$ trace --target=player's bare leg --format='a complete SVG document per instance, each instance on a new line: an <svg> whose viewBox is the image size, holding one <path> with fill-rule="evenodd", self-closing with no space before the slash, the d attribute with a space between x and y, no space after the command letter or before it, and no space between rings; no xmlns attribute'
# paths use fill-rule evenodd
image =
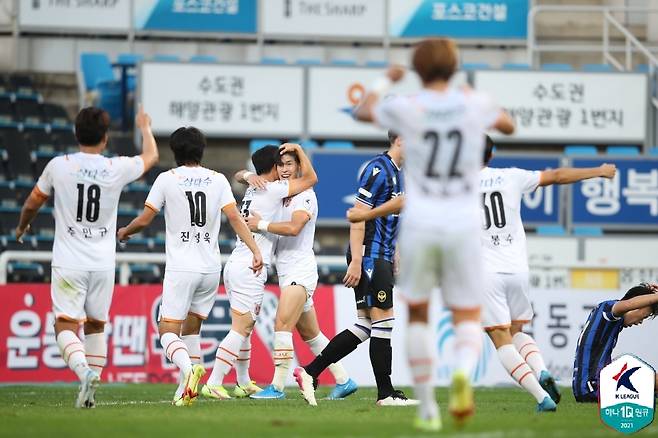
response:
<svg viewBox="0 0 658 438"><path fill-rule="evenodd" d="M433 359L430 343L430 331L428 327L428 302L413 304L408 304L409 322L406 341L407 357L413 380L415 397L419 400L418 415L415 425L417 429L424 431L438 431L442 427L439 408L436 399L432 382Z"/></svg>
<svg viewBox="0 0 658 438"><path fill-rule="evenodd" d="M66 318L57 318L55 322L55 328L56 340L59 347L62 358L72 371L75 372L81 383L78 397L75 406L78 408L94 408L94 394L100 382L100 378L97 373L90 368L87 362L85 352L85 347L78 337L79 322Z"/></svg>
<svg viewBox="0 0 658 438"><path fill-rule="evenodd" d="M475 407L472 387L470 382L470 378L479 358L482 345L482 338L480 318L480 307L473 308L453 308L452 312L455 335L455 355L457 362L457 368L453 374L450 395L449 410L458 425L463 424L474 412Z"/></svg>
<svg viewBox="0 0 658 438"><path fill-rule="evenodd" d="M510 329L513 343L519 353L529 365L540 384L549 394L556 404L560 403L561 394L555 380L546 367L544 359L534 339L529 335L522 332L524 322L519 322L513 321Z"/></svg>
<svg viewBox="0 0 658 438"><path fill-rule="evenodd" d="M200 364L203 366L201 359L200 336L201 325L203 320L194 314L189 313L182 325L180 338L187 348L192 365ZM184 373L179 373L179 385L175 392L174 399L174 404L182 405L185 386Z"/></svg>
<svg viewBox="0 0 658 438"><path fill-rule="evenodd" d="M182 378L184 387L182 393L182 397L174 398L173 403L176 406L189 406L195 401L198 395L198 384L201 378L205 373L203 366L197 364L193 366L187 347L180 337L183 321L166 320L162 319L159 323L160 342L167 358L176 365L183 376Z"/></svg>
<svg viewBox="0 0 658 438"><path fill-rule="evenodd" d="M512 342L512 337L508 326L501 328L497 328L487 329L487 333L495 346L500 360L503 366L514 380L534 397L538 404L537 410L541 412L546 411L555 411L556 406L549 394L542 387L530 367L516 349Z"/></svg>

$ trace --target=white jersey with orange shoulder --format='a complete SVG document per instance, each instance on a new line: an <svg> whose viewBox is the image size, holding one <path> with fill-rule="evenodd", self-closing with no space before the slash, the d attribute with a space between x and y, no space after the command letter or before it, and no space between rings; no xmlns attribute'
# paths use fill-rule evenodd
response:
<svg viewBox="0 0 658 438"><path fill-rule="evenodd" d="M112 270L115 266L117 209L121 193L124 186L140 177L144 172L144 163L140 156L107 158L101 155L80 152L54 158L46 166L36 185L37 192L44 196L50 196L54 190L56 194L54 205L55 233L52 267L86 271L99 271Z"/></svg>
<svg viewBox="0 0 658 438"><path fill-rule="evenodd" d="M287 180L280 180L272 182L267 182L265 190L252 187L248 187L241 203L240 212L244 218L248 217L254 212L260 215L261 219L269 222L273 222L279 217L282 206L282 200L289 196L289 185ZM271 233L265 232L254 233L254 238L260 250L264 264L270 265L275 244L277 240L277 236ZM242 240L238 238L236 246L231 255L231 260L251 263L253 255L247 246Z"/></svg>
<svg viewBox="0 0 658 438"><path fill-rule="evenodd" d="M394 97L382 100L374 109L374 118L379 125L399 134L403 140L406 193L404 221L411 226L451 231L478 227L478 174L483 162L484 131L495 123L500 111L486 95L451 87L442 92L425 89L414 95Z"/></svg>
<svg viewBox="0 0 658 438"><path fill-rule="evenodd" d="M282 222L290 221L294 213L300 211L307 215L309 219L297 236L280 236L276 245L277 265L277 269L292 269L293 265L300 264L306 265L315 263L315 255L313 250L315 231L318 213L318 204L316 195L313 189L307 189L305 191L283 201L283 205L280 216L278 220Z"/></svg>
<svg viewBox="0 0 658 438"><path fill-rule="evenodd" d="M166 234L166 270L200 273L212 273L221 271L221 258L218 243L221 221L221 212L223 208L236 203L229 182L223 174L200 166L181 166L160 174L155 181L145 203L146 206L158 212L164 207Z"/></svg>
<svg viewBox="0 0 658 438"><path fill-rule="evenodd" d="M499 169L486 167L480 171L480 189L483 229L481 236L484 260L484 267L487 272L500 273L524 273L529 271L527 257L526 238L521 216L522 195L533 191L539 186L541 171L531 171L515 168L503 168Z"/></svg>

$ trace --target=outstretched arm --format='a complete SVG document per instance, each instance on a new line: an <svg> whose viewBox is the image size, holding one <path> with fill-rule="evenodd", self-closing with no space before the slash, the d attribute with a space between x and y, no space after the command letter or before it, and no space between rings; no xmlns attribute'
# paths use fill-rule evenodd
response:
<svg viewBox="0 0 658 438"><path fill-rule="evenodd" d="M15 230L15 237L18 242L23 243L23 235L29 230L30 224L34 219L38 213L39 209L41 208L48 198L48 196L44 194L35 186L35 187L26 200L22 208L18 224Z"/></svg>
<svg viewBox="0 0 658 438"><path fill-rule="evenodd" d="M404 75L404 69L400 66L390 66L385 77L381 77L375 81L360 103L353 109L353 117L357 120L364 122L375 122L374 109L383 94L385 94L392 85L402 79Z"/></svg>
<svg viewBox="0 0 658 438"><path fill-rule="evenodd" d="M126 226L119 229L117 233L117 237L119 241L125 241L129 240L131 236L140 232L149 225L157 215L158 211L148 206L145 206L143 211L140 215L135 218Z"/></svg>
<svg viewBox="0 0 658 438"><path fill-rule="evenodd" d="M259 228L259 223L261 223L261 218L259 214L255 212L251 212L251 216L247 220L247 224L252 232L264 231L283 236L297 236L301 231L310 219L309 214L301 210L293 212L293 213L290 221L284 222L265 223L261 224L261 228Z"/></svg>
<svg viewBox="0 0 658 438"><path fill-rule="evenodd" d="M149 115L145 113L141 104L140 103L135 122L136 126L140 129L142 137L142 153L140 156L144 164L144 172L146 172L157 163L159 159L159 155L155 138L151 130L151 119Z"/></svg>
<svg viewBox="0 0 658 438"><path fill-rule="evenodd" d="M258 189L264 190L268 181L253 172L246 170L241 170L235 173L234 178L236 181L242 184L249 185Z"/></svg>
<svg viewBox="0 0 658 438"><path fill-rule="evenodd" d="M401 211L404 205L404 195L400 195L388 201L373 209L359 208L356 207L363 204L357 204L352 208L347 211L347 217L349 221L353 223L373 220L378 217L384 217Z"/></svg>
<svg viewBox="0 0 658 438"><path fill-rule="evenodd" d="M547 170L541 172L539 186L546 186L554 184L569 184L596 177L602 177L610 179L614 178L616 171L616 166L613 164L602 164L601 166L593 168L562 168Z"/></svg>

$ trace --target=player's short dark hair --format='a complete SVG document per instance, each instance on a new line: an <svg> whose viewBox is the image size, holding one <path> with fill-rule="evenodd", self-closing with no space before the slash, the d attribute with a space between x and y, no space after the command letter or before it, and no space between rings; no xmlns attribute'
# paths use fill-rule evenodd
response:
<svg viewBox="0 0 658 438"><path fill-rule="evenodd" d="M399 137L399 135L395 132L391 130L389 130L388 133L388 139L390 144L393 145L393 144Z"/></svg>
<svg viewBox="0 0 658 438"><path fill-rule="evenodd" d="M283 160L282 162L283 157L287 155L293 158L295 162L299 165L300 164L300 160L298 155L297 152L293 151L289 151L282 155L279 153L277 153L276 164L279 165L283 165Z"/></svg>
<svg viewBox="0 0 658 438"><path fill-rule="evenodd" d="M109 128L110 122L110 117L108 113L100 108L94 107L85 107L77 115L75 121L75 135L79 144L83 146L94 146L99 144L105 136Z"/></svg>
<svg viewBox="0 0 658 438"><path fill-rule="evenodd" d="M627 291L625 295L620 300L628 300L640 296L655 293L653 288L647 283L641 283L638 285L633 287ZM652 305L652 315L658 315L658 303Z"/></svg>
<svg viewBox="0 0 658 438"><path fill-rule="evenodd" d="M170 148L174 154L175 160L178 166L187 165L196 165L200 164L203 156L204 150L206 146L206 139L203 133L198 129L194 127L180 127L171 134L169 141Z"/></svg>
<svg viewBox="0 0 658 438"><path fill-rule="evenodd" d="M483 163L484 165L488 165L491 160L493 155L494 145L493 141L490 137L489 135L485 135L485 145L483 159Z"/></svg>
<svg viewBox="0 0 658 438"><path fill-rule="evenodd" d="M257 175L261 175L270 172L276 165L279 161L279 147L274 145L266 145L252 154L251 159Z"/></svg>
<svg viewBox="0 0 658 438"><path fill-rule="evenodd" d="M426 39L417 44L413 54L412 65L424 84L427 84L437 80L449 81L457 69L458 65L458 50L455 41L447 38L434 38L430 39Z"/></svg>

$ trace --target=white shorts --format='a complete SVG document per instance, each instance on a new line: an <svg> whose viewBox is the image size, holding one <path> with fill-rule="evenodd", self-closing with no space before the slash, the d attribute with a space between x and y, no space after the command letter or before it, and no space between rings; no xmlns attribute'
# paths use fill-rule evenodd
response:
<svg viewBox="0 0 658 438"><path fill-rule="evenodd" d="M402 226L399 243L400 261L399 289L403 299L410 303L419 303L428 301L434 288L440 287L444 305L452 309L470 309L480 307L482 302L482 262L480 236L480 230L457 233L442 233L435 230L425 230L421 228Z"/></svg>
<svg viewBox="0 0 658 438"><path fill-rule="evenodd" d="M189 313L205 320L212 309L216 298L220 280L220 272L210 273L199 273L179 271L166 271L163 284L162 300L160 310L160 320L167 322L183 322Z"/></svg>
<svg viewBox="0 0 658 438"><path fill-rule="evenodd" d="M318 276L317 267L314 262L313 266L303 269L295 268L294 266L290 269L285 265L277 265L277 272L279 280L279 285L280 289L294 284L301 286L306 290L307 298L302 312L307 312L311 310L314 303L312 298L318 283Z"/></svg>
<svg viewBox="0 0 658 438"><path fill-rule="evenodd" d="M257 275L250 269L251 261L245 262L238 262L229 260L224 267L224 283L231 307L231 309L241 314L251 313L252 318L256 320L261 308L264 294L264 288L267 277L267 266L263 266L261 272Z"/></svg>
<svg viewBox="0 0 658 438"><path fill-rule="evenodd" d="M534 315L528 293L529 285L528 273L486 273L486 284L484 288L484 302L482 316L482 324L486 331L497 328L509 328L512 322L527 323L531 321Z"/></svg>
<svg viewBox="0 0 658 438"><path fill-rule="evenodd" d="M87 271L73 270L64 268L52 267L51 296L55 317L73 321L82 322L86 320L92 320L104 322L108 320L114 287L115 270L99 271Z"/></svg>

